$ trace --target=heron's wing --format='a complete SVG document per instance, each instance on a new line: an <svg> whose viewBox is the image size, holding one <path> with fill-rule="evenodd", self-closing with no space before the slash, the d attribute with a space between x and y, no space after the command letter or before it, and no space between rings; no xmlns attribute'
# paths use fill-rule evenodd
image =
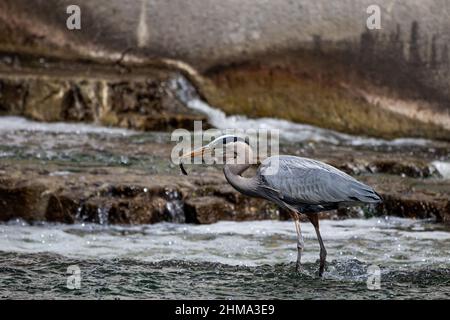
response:
<svg viewBox="0 0 450 320"><path fill-rule="evenodd" d="M341 171L333 167L322 162L310 159L290 156L281 156L266 159L259 168L258 173L262 181L262 187L277 191L279 199L290 205L303 204L317 204L347 202L378 202L380 199L372 188L356 180L352 177Z"/></svg>

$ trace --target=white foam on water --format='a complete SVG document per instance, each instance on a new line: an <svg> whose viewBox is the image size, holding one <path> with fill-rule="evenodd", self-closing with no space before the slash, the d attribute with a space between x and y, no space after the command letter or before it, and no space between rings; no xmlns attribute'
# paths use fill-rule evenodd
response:
<svg viewBox="0 0 450 320"><path fill-rule="evenodd" d="M39 122L26 119L26 118L14 116L2 116L0 119L0 132L24 131L33 132L44 132L67 133L83 134L90 133L104 134L123 135L131 135L137 133L134 131L126 129L105 127L92 124L59 122Z"/></svg>
<svg viewBox="0 0 450 320"><path fill-rule="evenodd" d="M213 108L203 101L199 99L188 100L187 105L192 109L198 111L208 116L209 122L215 127L219 129L241 129L245 128L275 130L280 130L280 135L289 141L324 141L336 144L343 140L344 137L338 133L329 132L328 130L322 129L307 125L297 124L284 120L269 118L262 118L252 119L238 115L228 116L221 110Z"/></svg>
<svg viewBox="0 0 450 320"><path fill-rule="evenodd" d="M433 165L444 179L449 179L450 181L450 162L438 161L433 161L431 164Z"/></svg>
<svg viewBox="0 0 450 320"><path fill-rule="evenodd" d="M127 258L153 262L172 259L192 261L215 262L232 265L246 265L250 266L293 262L296 258L296 235L294 225L291 221L253 221L249 222L221 222L209 225L193 225L166 223L135 226L113 226L90 224L67 225L59 224L46 224L31 226L25 223L0 224L0 250L8 252L37 253L48 252L78 258ZM376 218L372 219L354 219L339 221L321 220L321 233L328 251L329 262L335 259L357 259L361 261L383 265L403 263L414 264L433 263L450 264L450 232L440 229L439 226L409 219L389 218ZM315 262L318 258L319 248L314 229L310 223L304 223L302 229L306 246L302 260L306 262Z"/></svg>

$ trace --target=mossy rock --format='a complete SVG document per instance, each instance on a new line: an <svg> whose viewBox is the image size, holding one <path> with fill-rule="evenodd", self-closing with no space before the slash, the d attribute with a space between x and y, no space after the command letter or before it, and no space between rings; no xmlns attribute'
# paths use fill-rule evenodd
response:
<svg viewBox="0 0 450 320"><path fill-rule="evenodd" d="M295 58L266 57L246 63L215 68L204 74L211 81L200 90L209 103L224 110L228 114L242 114L251 117L273 117L308 124L352 134L365 135L389 139L403 137L414 137L450 140L450 131L436 124L409 117L372 103L362 94L360 89L371 90L375 87L368 79L364 78L355 70L350 67L347 71L345 66L331 58L324 58L304 54Z"/></svg>

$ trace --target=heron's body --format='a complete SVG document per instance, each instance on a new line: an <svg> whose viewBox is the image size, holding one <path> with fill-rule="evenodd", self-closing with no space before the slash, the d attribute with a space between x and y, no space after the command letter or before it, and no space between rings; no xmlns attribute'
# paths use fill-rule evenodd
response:
<svg viewBox="0 0 450 320"><path fill-rule="evenodd" d="M264 160L260 165L255 175L249 178L240 176L251 166L246 162L237 163L227 160L231 159L236 160L237 154L247 153L248 158L252 158L252 151L249 145L237 137L231 136L222 136L201 149L202 155L205 149L214 147L221 142L225 145L234 147L228 156L228 152L224 168L224 173L227 180L236 190L248 196L264 198L291 212L292 217L295 222L298 239L297 244L298 251L297 264L297 269L300 269L301 256L304 246L303 238L300 230L299 215L306 214L316 231L320 246L320 263L319 274L322 275L325 266L326 252L319 230L318 212L326 211L344 207L355 206L367 203L376 203L381 202L381 197L370 187L360 182L349 175L325 163L311 159L293 156L273 156ZM194 151L192 155L196 155L200 151Z"/></svg>
<svg viewBox="0 0 450 320"><path fill-rule="evenodd" d="M286 209L294 209L302 213L314 213L367 203L377 202L381 199L372 188L360 182L343 172L333 167L322 162L306 158L291 156L278 156L271 157L263 161L257 172L257 176L261 178L261 187L269 191L267 199L275 202ZM278 170L273 174L265 174L272 165L275 169L278 161Z"/></svg>

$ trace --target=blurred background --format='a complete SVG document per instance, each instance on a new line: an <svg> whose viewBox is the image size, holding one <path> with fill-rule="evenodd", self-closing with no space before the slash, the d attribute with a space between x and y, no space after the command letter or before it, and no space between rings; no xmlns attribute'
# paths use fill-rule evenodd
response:
<svg viewBox="0 0 450 320"><path fill-rule="evenodd" d="M228 0L120 0L0 0L0 221L0 266L9 270L0 286L2 297L24 298L35 292L50 298L81 296L89 298L136 297L249 298L389 298L443 298L449 287L450 237L450 2L446 0L335 0ZM190 177L181 176L178 167L170 162L172 131L179 128L193 130L194 121L202 121L203 128L280 129L280 153L321 159L372 186L385 199L381 205L321 213L324 241L329 247L329 277L335 281L324 284L327 294L313 280L318 248L312 226L305 224L307 276L293 273L296 252L294 227L287 214L266 201L243 197L226 183L220 167L190 166ZM82 289L73 291L66 289L64 274L71 263L89 271ZM387 284L378 292L366 291L367 265L380 265ZM367 24L371 4L380 8L380 29L369 30ZM27 280L17 277L17 272L26 272ZM241 287L242 278L247 279L246 288Z"/></svg>

